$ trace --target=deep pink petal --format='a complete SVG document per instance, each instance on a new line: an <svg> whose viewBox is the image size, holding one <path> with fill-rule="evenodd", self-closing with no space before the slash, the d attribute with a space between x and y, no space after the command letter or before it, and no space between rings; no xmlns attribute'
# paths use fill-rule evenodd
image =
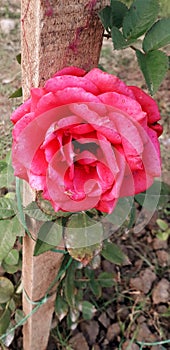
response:
<svg viewBox="0 0 170 350"><path fill-rule="evenodd" d="M80 77L69 75L65 75L63 76L57 76L50 79L46 82L45 86L45 90L48 92L52 92L56 93L58 90L62 90L68 87L78 87L82 88L86 91L91 93L95 95L99 94L99 90L96 85L92 82L88 80L84 77Z"/></svg>
<svg viewBox="0 0 170 350"><path fill-rule="evenodd" d="M104 212L110 214L112 213L117 203L117 199L114 199L110 201L106 201L101 199L97 205L96 204L96 209L102 212Z"/></svg>
<svg viewBox="0 0 170 350"><path fill-rule="evenodd" d="M134 119L142 124L145 120L146 118L146 113L142 111L140 104L135 100L129 97L122 94L120 94L116 92L106 92L99 96L98 96L102 102L108 105L115 107L133 117Z"/></svg>
<svg viewBox="0 0 170 350"><path fill-rule="evenodd" d="M80 135L83 135L88 133L93 132L94 128L89 124L85 123L83 123L72 127L72 133Z"/></svg>
<svg viewBox="0 0 170 350"><path fill-rule="evenodd" d="M104 192L110 188L113 184L115 177L109 168L104 164L100 162L97 162L96 169L103 192Z"/></svg>
<svg viewBox="0 0 170 350"><path fill-rule="evenodd" d="M75 155L74 161L79 163L80 164L84 165L91 164L92 164L97 161L97 159L95 155L87 150L85 150L80 153Z"/></svg>
<svg viewBox="0 0 170 350"><path fill-rule="evenodd" d="M48 164L45 158L44 149L43 151L40 147L36 152L34 156L32 161L30 170L33 174L40 175L45 175L46 173Z"/></svg>
<svg viewBox="0 0 170 350"><path fill-rule="evenodd" d="M35 110L37 107L37 105L40 99L44 94L45 96L45 90L42 88L32 88L31 91L31 111L35 111Z"/></svg>
<svg viewBox="0 0 170 350"><path fill-rule="evenodd" d="M100 89L100 93L103 93L111 91L113 92L114 91L125 95L133 98L134 97L133 93L129 87L122 81L117 77L115 76L102 71L100 69L96 68L95 68L86 74L86 79L90 80L91 81L95 84L96 84L99 89Z"/></svg>
<svg viewBox="0 0 170 350"><path fill-rule="evenodd" d="M12 114L10 120L11 118L11 120L14 124L24 116L25 114L30 113L31 103L31 99L29 99L26 101L15 110Z"/></svg>
<svg viewBox="0 0 170 350"><path fill-rule="evenodd" d="M136 99L138 101L142 108L144 112L146 112L148 116L148 120L149 124L151 124L157 122L159 119L160 121L160 113L157 105L154 99L139 88L135 86L129 86L129 87L133 92Z"/></svg>
<svg viewBox="0 0 170 350"><path fill-rule="evenodd" d="M157 123L154 124L150 125L151 124L147 125L153 130L156 131L157 135L158 138L162 133L163 131L163 126Z"/></svg>
<svg viewBox="0 0 170 350"><path fill-rule="evenodd" d="M68 67L66 67L58 71L54 74L54 77L58 76L69 75L77 76L81 77L85 75L86 73L86 71L85 70L78 67L72 66Z"/></svg>
<svg viewBox="0 0 170 350"><path fill-rule="evenodd" d="M152 185L153 181L153 177L148 174L146 174L145 170L138 170L134 172L131 172L129 169L129 173L128 175L126 171L126 176L124 177L120 192L120 197L129 196L133 196L138 193L145 191L147 189Z"/></svg>

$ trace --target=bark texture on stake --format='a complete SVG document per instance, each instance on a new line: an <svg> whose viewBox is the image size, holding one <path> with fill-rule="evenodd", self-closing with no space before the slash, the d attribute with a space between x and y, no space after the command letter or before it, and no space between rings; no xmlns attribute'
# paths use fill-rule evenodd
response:
<svg viewBox="0 0 170 350"><path fill-rule="evenodd" d="M98 9L108 4L107 0L46 0L21 0L21 20L22 68L23 90L24 100L29 97L29 92L31 87L43 86L45 80L57 71L65 66L74 65L90 70L92 67L97 66L102 42L102 37L103 29L96 13ZM37 257L33 257L35 242L26 235L23 245L23 282L24 288L30 300L36 301L44 296L48 287L55 277L61 265L63 255L50 252L45 253ZM24 350L45 350L47 346L51 321L54 308L55 293L27 322L24 326ZM34 200L34 195L28 185L24 185L24 203L25 205ZM29 314L34 306L23 295L23 307L25 314ZM29 223L31 233L36 236L38 229L38 223L34 221Z"/></svg>

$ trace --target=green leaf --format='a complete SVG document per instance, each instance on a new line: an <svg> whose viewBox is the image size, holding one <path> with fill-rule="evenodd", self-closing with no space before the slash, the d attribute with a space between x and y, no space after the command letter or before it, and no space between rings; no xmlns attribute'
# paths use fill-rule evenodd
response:
<svg viewBox="0 0 170 350"><path fill-rule="evenodd" d="M54 249L54 245L51 245L47 243L42 241L39 239L37 239L36 244L34 250L34 256L37 256L52 249L53 247Z"/></svg>
<svg viewBox="0 0 170 350"><path fill-rule="evenodd" d="M23 93L22 92L22 87L18 88L15 92L14 90L14 94L13 92L9 97L10 98L15 98L22 97Z"/></svg>
<svg viewBox="0 0 170 350"><path fill-rule="evenodd" d="M156 222L158 226L159 226L162 231L166 231L167 230L169 226L168 226L167 222L161 219L157 219Z"/></svg>
<svg viewBox="0 0 170 350"><path fill-rule="evenodd" d="M6 187L8 188L10 184L14 181L14 171L10 163L9 164L5 162L1 162L0 171L0 187L3 188L1 187Z"/></svg>
<svg viewBox="0 0 170 350"><path fill-rule="evenodd" d="M101 273L100 273L98 277L98 281L102 287L112 287L114 284L114 274L109 272L103 272Z"/></svg>
<svg viewBox="0 0 170 350"><path fill-rule="evenodd" d="M164 231L164 232L160 230L156 233L156 237L161 240L165 241L169 238L170 234L170 229L166 231Z"/></svg>
<svg viewBox="0 0 170 350"><path fill-rule="evenodd" d="M132 228L135 222L136 218L136 208L134 203L133 203L130 213L129 217L128 228Z"/></svg>
<svg viewBox="0 0 170 350"><path fill-rule="evenodd" d="M19 53L16 57L17 62L20 64L21 64L21 53Z"/></svg>
<svg viewBox="0 0 170 350"><path fill-rule="evenodd" d="M51 245L56 246L61 242L63 229L61 219L59 219L55 222L51 221L47 222L44 223L41 227L38 233L38 239L42 241Z"/></svg>
<svg viewBox="0 0 170 350"><path fill-rule="evenodd" d="M102 242L103 238L103 227L101 223L90 218L86 213L83 212L82 212L71 215L68 221L65 230L65 236L64 236L67 248L79 248L88 247L99 243Z"/></svg>
<svg viewBox="0 0 170 350"><path fill-rule="evenodd" d="M83 301L82 304L82 312L83 318L84 320L88 320L92 319L92 316L93 318L95 311L96 313L96 310L93 304L87 301Z"/></svg>
<svg viewBox="0 0 170 350"><path fill-rule="evenodd" d="M54 209L51 204L48 200L44 200L43 196L42 195L41 191L39 192L37 192L37 197L36 199L38 206L41 210L43 212L47 215L51 216L53 220L58 218L61 217L66 217L71 215L71 213L69 212L57 211L59 212L54 211Z"/></svg>
<svg viewBox="0 0 170 350"><path fill-rule="evenodd" d="M10 323L10 315L11 317L10 312L8 308L4 310L1 310L0 313L0 335L3 335L6 331Z"/></svg>
<svg viewBox="0 0 170 350"><path fill-rule="evenodd" d="M103 25L106 30L108 31L108 30L111 26L110 20L111 18L111 10L110 6L107 6L99 12L99 18L100 18Z"/></svg>
<svg viewBox="0 0 170 350"><path fill-rule="evenodd" d="M99 69L105 72L106 72L106 70L99 62L98 67Z"/></svg>
<svg viewBox="0 0 170 350"><path fill-rule="evenodd" d="M86 269L85 267L84 273L85 271L85 276L91 280L94 280L95 276L94 270L92 270L92 269L87 267Z"/></svg>
<svg viewBox="0 0 170 350"><path fill-rule="evenodd" d="M11 219L12 227L12 231L15 236L22 237L25 235L24 227L23 226L18 218L17 214L16 216Z"/></svg>
<svg viewBox="0 0 170 350"><path fill-rule="evenodd" d="M38 237L34 250L34 256L37 256L45 252L50 250L55 247L61 242L62 236L62 224L60 219L59 219L55 222L45 222L41 227L38 233Z"/></svg>
<svg viewBox="0 0 170 350"><path fill-rule="evenodd" d="M115 264L120 265L123 263L125 257L122 251L116 244L106 241L104 243L103 249L101 253L104 258L109 261Z"/></svg>
<svg viewBox="0 0 170 350"><path fill-rule="evenodd" d="M0 160L0 172L1 172L5 169L7 168L7 163L4 161ZM1 184L0 183L0 185L1 185Z"/></svg>
<svg viewBox="0 0 170 350"><path fill-rule="evenodd" d="M160 206L162 206L166 204L168 202L170 193L170 186L169 186L166 184L157 180L156 180L150 188L146 191L135 195L135 199L140 205L144 207L148 210L153 210Z"/></svg>
<svg viewBox="0 0 170 350"><path fill-rule="evenodd" d="M100 285L98 281L94 279L95 280L92 280L89 282L89 286L91 290L95 296L96 298L100 298L102 294L102 290Z"/></svg>
<svg viewBox="0 0 170 350"><path fill-rule="evenodd" d="M69 309L68 304L60 295L58 295L55 302L55 311L57 318L58 316L59 321L61 321L67 314Z"/></svg>
<svg viewBox="0 0 170 350"><path fill-rule="evenodd" d="M14 287L12 283L8 278L4 277L0 277L0 304L2 304L8 302L12 296L14 292Z"/></svg>
<svg viewBox="0 0 170 350"><path fill-rule="evenodd" d="M123 225L123 223L127 221L128 216L131 212L133 206L134 198L132 197L124 197L119 199L115 209L114 210L111 214L107 215L106 219L113 224L112 228L115 230L116 230Z"/></svg>
<svg viewBox="0 0 170 350"><path fill-rule="evenodd" d="M12 200L8 198L2 197L0 197L0 220L2 219L6 219L10 218L15 215L16 211L16 203ZM15 211L14 209L15 206Z"/></svg>
<svg viewBox="0 0 170 350"><path fill-rule="evenodd" d="M0 220L0 263L6 257L13 247L14 244L16 239L16 235L14 231L13 230L13 220Z"/></svg>
<svg viewBox="0 0 170 350"><path fill-rule="evenodd" d="M165 18L156 22L150 29L146 34L144 39L143 42L143 50L146 52L152 51L153 50L158 49L167 45L170 44L170 18Z"/></svg>
<svg viewBox="0 0 170 350"><path fill-rule="evenodd" d="M15 313L15 320L16 324L21 323L22 325L27 321L23 322L22 322L25 317L24 312L22 310L18 309L17 309Z"/></svg>
<svg viewBox="0 0 170 350"><path fill-rule="evenodd" d="M160 51L151 51L144 55L141 51L137 50L136 49L136 53L139 65L141 69L145 79L146 83L151 94L152 95L157 91L165 76L169 66L168 58L164 52Z"/></svg>
<svg viewBox="0 0 170 350"><path fill-rule="evenodd" d="M16 301L15 303L14 299L12 299L9 301L9 305L8 305L10 310L13 312L15 311L16 307Z"/></svg>
<svg viewBox="0 0 170 350"><path fill-rule="evenodd" d="M159 5L157 0L137 0L132 3L132 4L129 10L126 14L123 21L123 33L125 38L129 39L131 38L136 39L145 33L145 31L149 29L153 24L157 18L159 9Z"/></svg>
<svg viewBox="0 0 170 350"><path fill-rule="evenodd" d="M19 270L21 270L21 268L20 268L16 265L12 265L6 264L4 260L3 259L2 266L5 272L10 273L8 274L13 274L17 272Z"/></svg>
<svg viewBox="0 0 170 350"><path fill-rule="evenodd" d="M75 270L77 267L77 262L73 261L68 270L65 278L64 291L66 300L71 307L74 306L75 302L75 296L74 298L75 290L75 282L74 284L75 276Z"/></svg>
<svg viewBox="0 0 170 350"><path fill-rule="evenodd" d="M84 267L85 266L88 265L94 257L95 256L101 251L102 246L103 245L99 243L99 244L92 245L87 247L73 248L67 248L69 253L73 259L74 259L82 263ZM67 244L66 245L67 247Z"/></svg>
<svg viewBox="0 0 170 350"><path fill-rule="evenodd" d="M19 258L19 254L18 250L14 249L12 249L5 258L4 260L6 264L11 265L17 265L18 263Z"/></svg>
<svg viewBox="0 0 170 350"><path fill-rule="evenodd" d="M36 219L34 220L45 221L50 221L54 218L53 217L52 215L48 215L43 212L39 207L35 201L31 202L24 210L24 213L31 217L32 218Z"/></svg>
<svg viewBox="0 0 170 350"><path fill-rule="evenodd" d="M111 29L111 31L112 41L114 45L114 49L122 49L126 47L127 45L127 43L123 36L123 35L117 27L113 26Z"/></svg>
<svg viewBox="0 0 170 350"><path fill-rule="evenodd" d="M119 1L113 0L111 0L111 27L114 26L118 28L122 27L123 20L125 16L128 11L128 10L127 6L123 3Z"/></svg>

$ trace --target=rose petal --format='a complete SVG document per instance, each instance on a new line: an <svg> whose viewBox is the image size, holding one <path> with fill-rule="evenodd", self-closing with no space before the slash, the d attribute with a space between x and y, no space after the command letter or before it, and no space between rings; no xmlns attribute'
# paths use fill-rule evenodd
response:
<svg viewBox="0 0 170 350"><path fill-rule="evenodd" d="M13 129L12 136L13 134L13 138L16 142L20 134L23 130L24 129L26 128L29 123L35 119L35 114L36 113L33 112L25 114L22 118L17 121Z"/></svg>
<svg viewBox="0 0 170 350"><path fill-rule="evenodd" d="M88 92L93 93L91 94L97 95L99 92L99 90L95 84L90 81L89 81L84 77L80 77L69 75L65 75L63 76L57 76L48 80L45 85L45 90L48 92L55 92L55 94L58 90L62 90L68 87L79 87L83 89Z"/></svg>
<svg viewBox="0 0 170 350"><path fill-rule="evenodd" d="M116 92L107 92L100 95L98 96L102 102L108 105L110 105L126 113L134 118L134 120L135 120L141 123L141 124L145 122L146 118L146 113L142 111L140 104L135 100L129 97L124 95L125 94L120 94Z"/></svg>
<svg viewBox="0 0 170 350"><path fill-rule="evenodd" d="M160 120L160 115L158 107L154 99L139 88L135 86L129 86L129 87L133 92L136 99L138 101L142 108L144 112L146 112L148 116L148 120L149 124L155 123L156 121Z"/></svg>
<svg viewBox="0 0 170 350"><path fill-rule="evenodd" d="M66 67L58 71L54 74L54 77L58 76L67 75L80 76L80 77L85 75L86 73L86 71L85 70L78 67L72 66L68 67Z"/></svg>
<svg viewBox="0 0 170 350"><path fill-rule="evenodd" d="M32 88L31 91L31 111L35 111L35 110L37 107L37 105L40 99L44 94L45 96L45 90L42 88Z"/></svg>
<svg viewBox="0 0 170 350"><path fill-rule="evenodd" d="M115 200L108 201L100 200L98 204L96 205L96 209L102 212L107 212L105 213L111 214L113 211L117 203L117 199L113 199Z"/></svg>
<svg viewBox="0 0 170 350"><path fill-rule="evenodd" d="M31 104L31 99L29 99L26 101L15 110L12 114L10 120L11 118L11 120L14 124L19 120L26 114L30 112Z"/></svg>
<svg viewBox="0 0 170 350"><path fill-rule="evenodd" d="M96 68L95 68L86 74L86 79L90 80L91 81L95 84L96 84L99 89L100 89L100 93L112 91L113 92L114 91L125 95L133 98L134 97L133 93L129 87L122 81L117 77L115 76L102 71L100 69Z"/></svg>
<svg viewBox="0 0 170 350"><path fill-rule="evenodd" d="M94 129L100 131L100 133L101 133L108 138L108 140L116 144L121 142L121 138L118 133L115 129L115 126L112 120L111 121L108 115L102 115L102 116L96 112L97 111L91 109L91 104L86 103L88 104L79 104L75 105L75 104L70 108L80 117L81 117L87 122L91 125L92 125Z"/></svg>

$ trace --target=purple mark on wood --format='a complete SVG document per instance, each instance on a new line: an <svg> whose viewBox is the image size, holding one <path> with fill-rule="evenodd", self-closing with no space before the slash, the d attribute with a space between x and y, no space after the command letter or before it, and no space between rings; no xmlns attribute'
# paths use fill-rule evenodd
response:
<svg viewBox="0 0 170 350"><path fill-rule="evenodd" d="M78 51L78 44L80 36L83 30L88 28L89 24L89 19L87 16L87 20L84 26L82 26L76 29L75 37L73 41L69 44L68 49L71 49L76 55ZM85 7L88 11L90 15L91 15L98 0L91 0Z"/></svg>
<svg viewBox="0 0 170 350"><path fill-rule="evenodd" d="M46 0L45 4L46 8L45 15L49 17L52 16L53 16L53 10L52 6L50 2L50 0Z"/></svg>
<svg viewBox="0 0 170 350"><path fill-rule="evenodd" d="M83 29L87 28L85 27L80 27L76 29L75 38L72 43L69 44L68 49L71 49L75 54L77 53L78 45L79 38L81 33L82 33Z"/></svg>

